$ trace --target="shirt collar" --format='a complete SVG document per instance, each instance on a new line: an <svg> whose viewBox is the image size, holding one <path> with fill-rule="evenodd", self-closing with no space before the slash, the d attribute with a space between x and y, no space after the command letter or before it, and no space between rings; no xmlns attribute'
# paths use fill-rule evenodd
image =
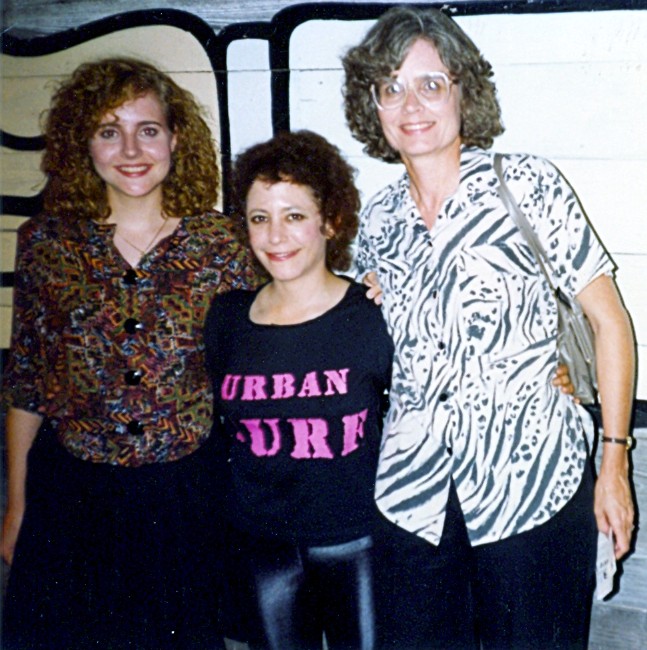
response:
<svg viewBox="0 0 647 650"><path fill-rule="evenodd" d="M441 209L440 220L452 220L461 215L468 214L470 206L479 202L480 192L474 193L469 183L466 182L466 177L471 173L478 157L488 157L488 165L491 166L488 154L480 148L461 145L460 156L459 185L455 193L446 199ZM400 213L404 216L414 214L419 217L418 211L410 192L410 177L406 170L395 185L396 200L400 206Z"/></svg>

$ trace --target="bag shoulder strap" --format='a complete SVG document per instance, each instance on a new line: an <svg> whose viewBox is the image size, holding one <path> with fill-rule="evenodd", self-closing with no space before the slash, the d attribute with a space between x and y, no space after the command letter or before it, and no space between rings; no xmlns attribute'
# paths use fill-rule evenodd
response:
<svg viewBox="0 0 647 650"><path fill-rule="evenodd" d="M549 259L536 234L512 194L503 177L502 162L503 156L499 153L494 153L494 169L498 177L500 189L500 196L510 216L526 239L553 293L555 293L556 289L546 267L552 268Z"/></svg>

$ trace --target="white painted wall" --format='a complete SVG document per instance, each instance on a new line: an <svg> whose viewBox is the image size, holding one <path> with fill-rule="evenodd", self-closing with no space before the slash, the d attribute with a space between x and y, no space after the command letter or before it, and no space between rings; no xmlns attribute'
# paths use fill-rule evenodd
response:
<svg viewBox="0 0 647 650"><path fill-rule="evenodd" d="M633 319L639 346L638 399L647 400L647 302L643 300L642 281L647 275L647 133L644 123L647 77L647 10L461 16L457 18L494 66L507 132L494 143L499 151L526 151L548 157L561 169L574 186L592 222L619 267L617 280ZM38 134L38 115L47 105L54 82L83 59L114 53L124 53L147 58L172 73L175 78L195 92L210 113L215 134L219 127L216 89L209 60L193 37L171 27L147 27L123 31L44 57L2 57L2 108L0 126L11 134L31 136ZM365 198L402 172L398 165L388 165L367 158L346 128L341 103L341 54L364 35L372 21L312 20L297 26L289 43L291 127L315 129L339 146L358 170L358 184ZM234 41L227 50L230 136L233 154L272 135L269 44L260 38ZM3 148L0 160L3 193L30 196L42 186L38 153L18 153ZM13 232L22 219L8 214L1 217L0 266L4 272L13 269ZM11 291L0 288L0 347L8 346Z"/></svg>

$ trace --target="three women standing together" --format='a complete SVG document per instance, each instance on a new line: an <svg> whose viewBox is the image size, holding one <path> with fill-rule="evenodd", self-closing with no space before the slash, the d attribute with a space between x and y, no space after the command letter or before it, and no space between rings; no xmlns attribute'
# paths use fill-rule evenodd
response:
<svg viewBox="0 0 647 650"><path fill-rule="evenodd" d="M379 399L389 380L389 336L358 286L332 273L348 263L343 254L354 232L358 203L339 153L308 133L286 136L240 157L235 185L252 249L272 279L258 293L233 293L215 301L207 326L209 369L216 393L214 434L210 438L211 396L204 368L203 318L214 294L255 283L245 252L213 205L218 181L205 127L188 95L156 71L120 60L82 66L55 97L47 128L45 215L20 229L14 342L5 380L10 402L7 428L11 475L3 548L8 558L22 521L5 615L13 647L84 647L110 639L113 647L217 647L214 598L219 572L213 496L225 491L231 555L249 578L250 590L229 587L232 597L254 609L252 641L263 648L319 647L323 630L332 648L585 648L594 575L596 528L613 531L618 557L627 552L633 523L626 446L607 442L595 488L591 464L592 424L587 413L550 383L556 364L556 307L530 251L501 202L489 147L502 130L490 65L453 21L435 10L396 8L386 13L344 60L346 113L351 130L370 156L405 165L404 177L369 200L361 216L355 263L359 277L375 271L381 288L385 321L395 347L385 428L377 462ZM504 156L504 174L511 191L555 262L560 290L579 299L595 331L605 436L621 440L628 436L634 372L632 331L611 276L613 267L568 185L553 165L531 155ZM322 182L321 165L338 170L345 183ZM328 605L344 584L358 597ZM26 460L30 446L28 504L24 519ZM370 500L377 463L376 510ZM266 502L259 493L264 486L274 497ZM295 165L288 150L302 154Z"/></svg>

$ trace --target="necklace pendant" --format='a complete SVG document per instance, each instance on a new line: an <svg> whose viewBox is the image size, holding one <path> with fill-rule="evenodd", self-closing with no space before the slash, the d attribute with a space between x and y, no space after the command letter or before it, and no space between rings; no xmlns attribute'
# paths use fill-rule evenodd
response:
<svg viewBox="0 0 647 650"><path fill-rule="evenodd" d="M118 226L114 234L118 237L133 249L140 253L143 256L147 254L154 246L156 242L161 234L167 222L167 217L162 216L162 223L155 233L150 241L147 246L143 249L126 238L122 233L118 231Z"/></svg>

